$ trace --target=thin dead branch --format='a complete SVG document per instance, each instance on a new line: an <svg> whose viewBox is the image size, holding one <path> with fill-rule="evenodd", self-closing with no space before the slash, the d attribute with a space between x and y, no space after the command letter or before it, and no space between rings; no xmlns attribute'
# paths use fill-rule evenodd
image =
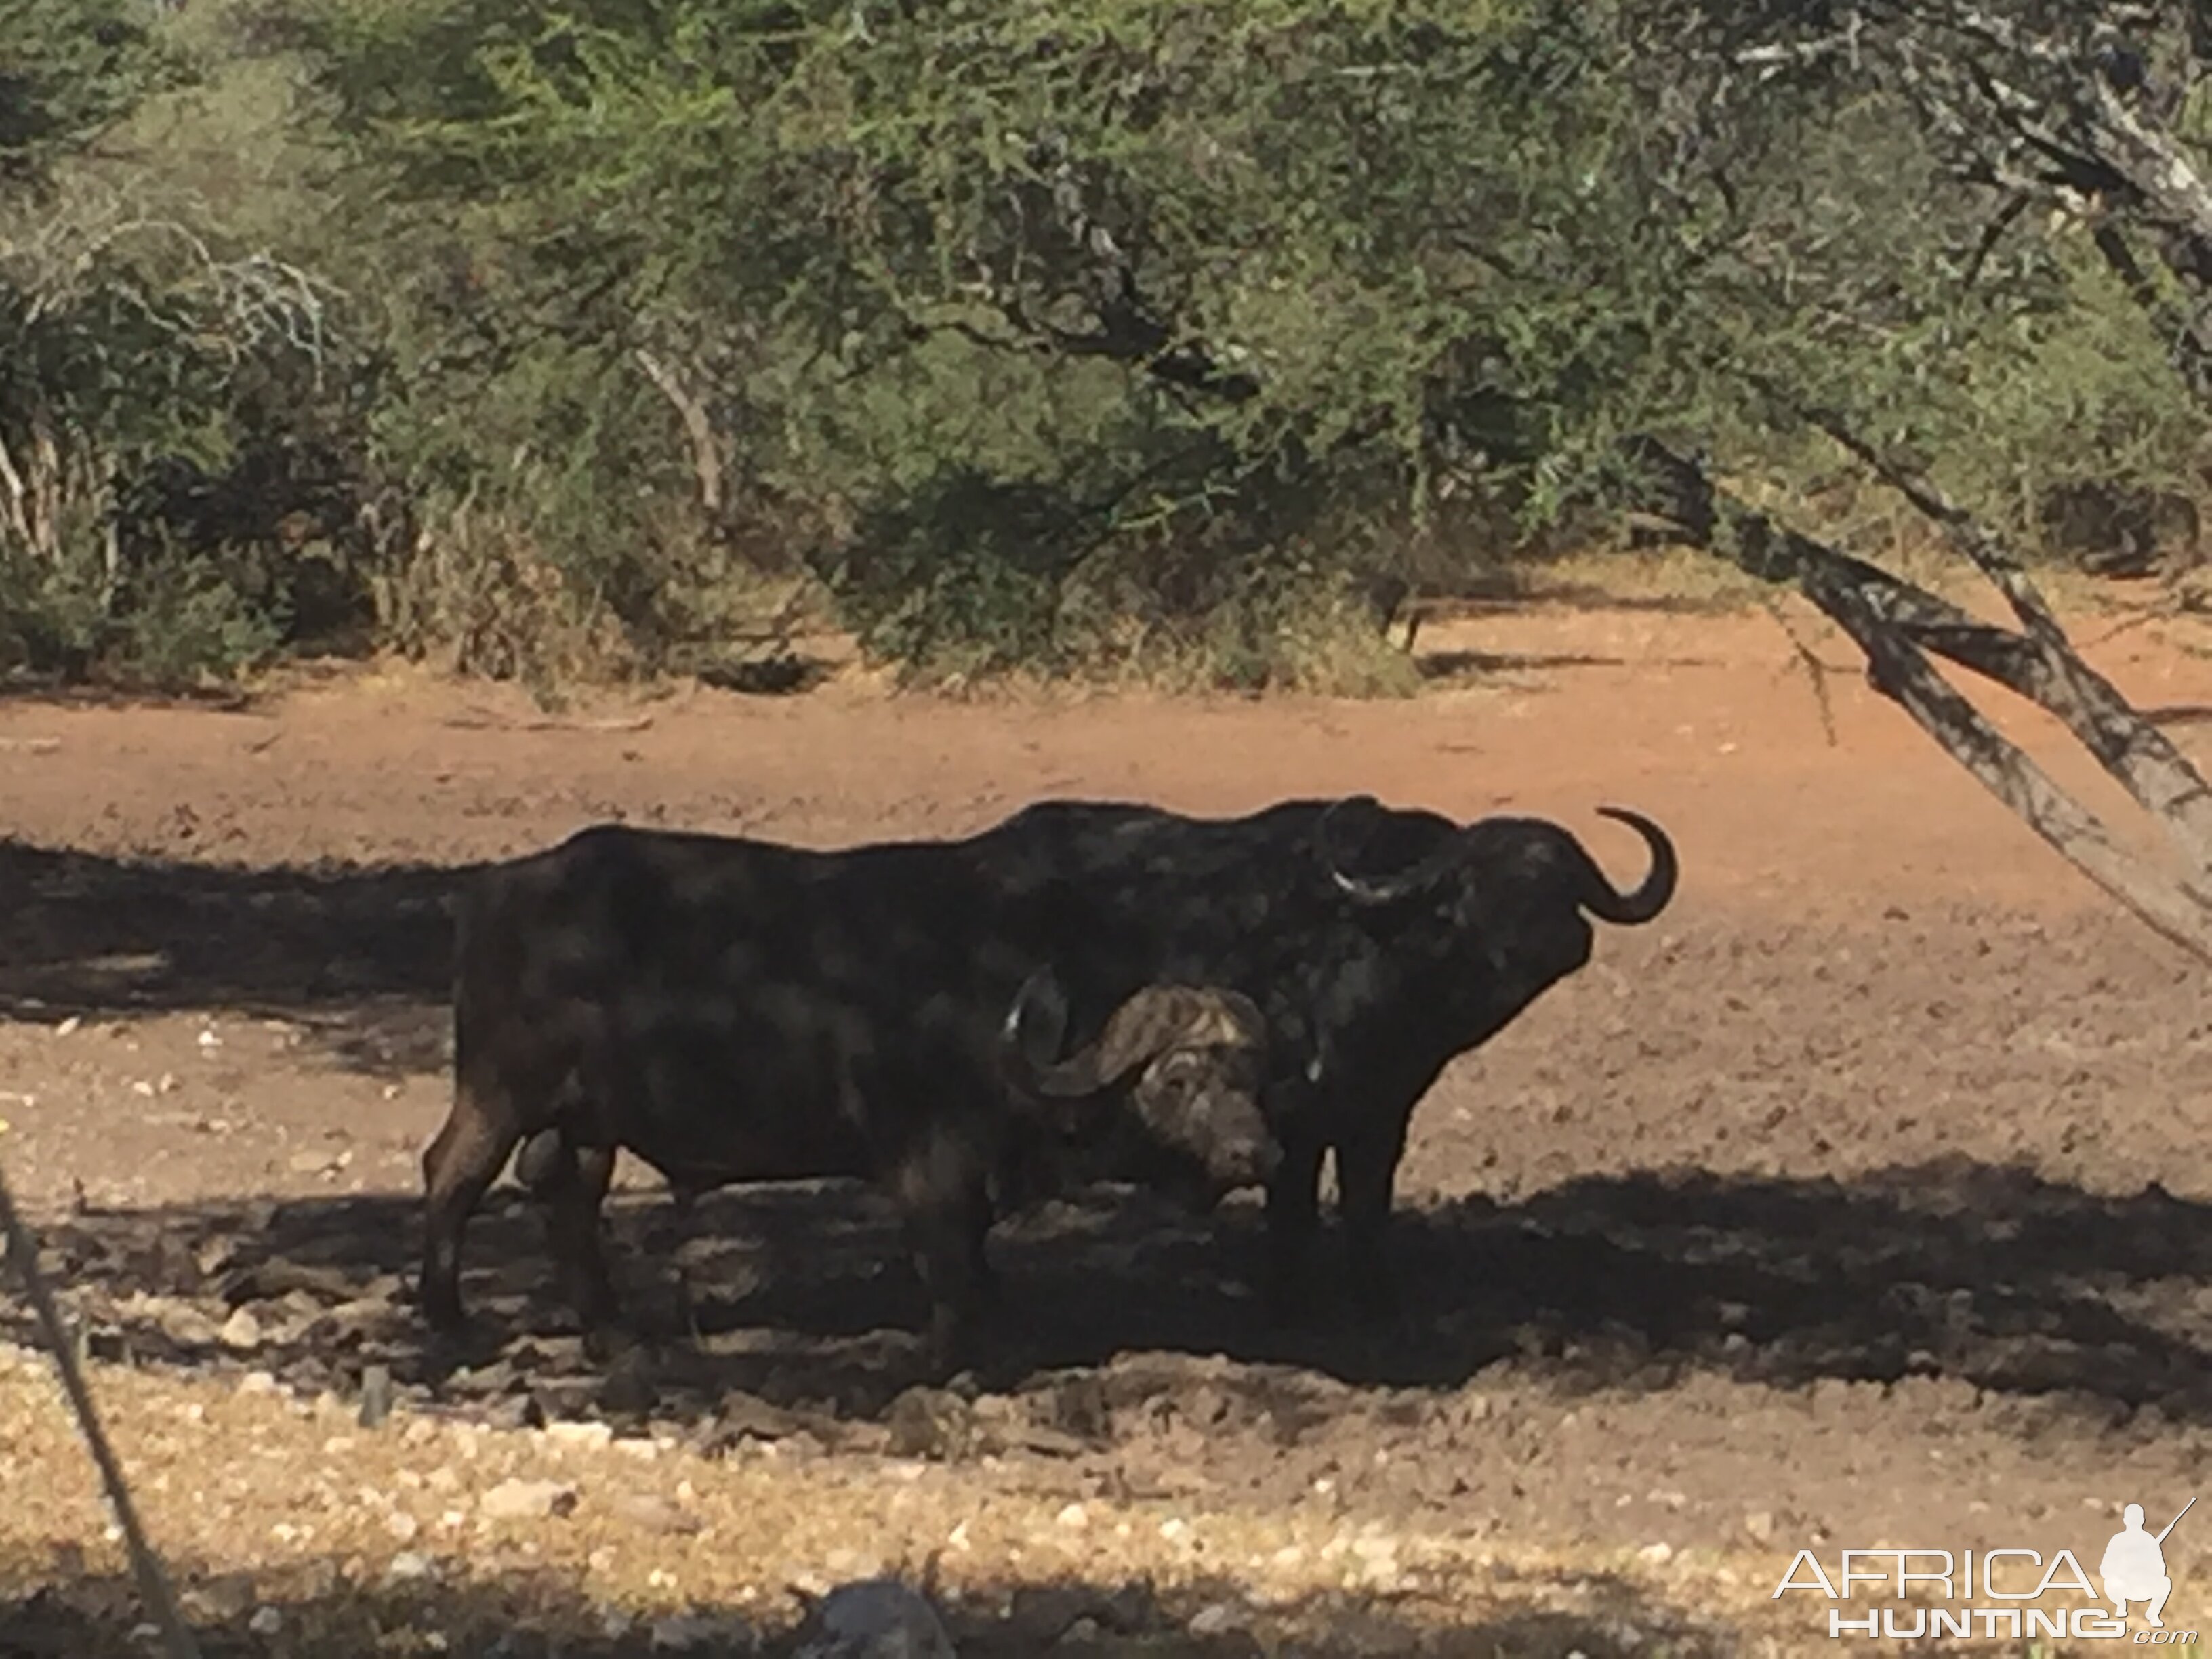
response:
<svg viewBox="0 0 2212 1659"><path fill-rule="evenodd" d="M1792 650L1784 671L1796 670L1804 675L1811 690L1827 747L1836 748L1839 742L1832 704L1826 684L1826 671L1812 643L1802 636L1775 596L1763 593L1759 602L1787 640Z"/></svg>
<svg viewBox="0 0 2212 1659"><path fill-rule="evenodd" d="M653 716L647 714L628 717L577 719L550 717L509 720L489 714L472 713L447 717L441 724L455 729L531 732L556 731L604 733L642 732L653 725Z"/></svg>
<svg viewBox="0 0 2212 1659"><path fill-rule="evenodd" d="M80 1429L101 1478L124 1537L147 1613L158 1629L168 1659L201 1659L196 1639L181 1615L169 1578L143 1528L116 1455L100 1421L75 1346L48 1282L39 1266L37 1243L20 1218L3 1176L0 1172L0 1231L4 1231L7 1252L21 1275Z"/></svg>
<svg viewBox="0 0 2212 1659"><path fill-rule="evenodd" d="M724 467L710 410L672 366L642 346L633 353L642 371L678 414L691 449L702 508L710 518L720 514L724 503Z"/></svg>

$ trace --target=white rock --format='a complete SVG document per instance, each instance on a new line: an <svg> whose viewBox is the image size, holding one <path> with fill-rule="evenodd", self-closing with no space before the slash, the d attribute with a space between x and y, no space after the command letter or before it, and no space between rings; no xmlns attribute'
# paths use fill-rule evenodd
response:
<svg viewBox="0 0 2212 1659"><path fill-rule="evenodd" d="M276 1634L283 1629L283 1619L281 1611L274 1607L264 1606L256 1609L247 1622L247 1628L253 1635L267 1638Z"/></svg>
<svg viewBox="0 0 2212 1659"><path fill-rule="evenodd" d="M422 1580L429 1577L433 1570L431 1562L426 1556L412 1552L403 1552L394 1555L388 1565L386 1575L386 1580L397 1582Z"/></svg>
<svg viewBox="0 0 2212 1659"><path fill-rule="evenodd" d="M1202 1609L1189 1620L1187 1628L1193 1636L1206 1638L1222 1634L1237 1627L1243 1620L1243 1610L1231 1602L1212 1603Z"/></svg>
<svg viewBox="0 0 2212 1659"><path fill-rule="evenodd" d="M1088 1525L1088 1515L1083 1505L1079 1503L1069 1503L1058 1512L1055 1518L1059 1526L1072 1529L1081 1529Z"/></svg>
<svg viewBox="0 0 2212 1659"><path fill-rule="evenodd" d="M557 1482L508 1479L484 1492L477 1501L477 1513L489 1520L514 1520L533 1519L564 1512L574 1504L574 1489Z"/></svg>
<svg viewBox="0 0 2212 1659"><path fill-rule="evenodd" d="M218 1340L231 1348L243 1350L257 1347L261 1340L261 1331L258 1320L249 1309L241 1306L234 1312L218 1331Z"/></svg>
<svg viewBox="0 0 2212 1659"><path fill-rule="evenodd" d="M604 1449L613 1441L613 1429L605 1423L581 1421L557 1421L548 1423L542 1431L547 1442L562 1447L591 1450Z"/></svg>
<svg viewBox="0 0 2212 1659"><path fill-rule="evenodd" d="M1662 1541L1644 1546L1638 1553L1639 1559L1650 1565L1658 1566L1663 1565L1672 1559L1674 1553L1671 1546Z"/></svg>

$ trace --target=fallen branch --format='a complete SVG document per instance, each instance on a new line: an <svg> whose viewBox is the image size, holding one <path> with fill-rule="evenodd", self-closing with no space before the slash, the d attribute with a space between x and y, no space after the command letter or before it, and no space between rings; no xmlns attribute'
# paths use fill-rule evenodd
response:
<svg viewBox="0 0 2212 1659"><path fill-rule="evenodd" d="M2019 556L1930 481L1862 439L1839 417L1828 411L1800 409L1801 413L1940 527L1947 539L1996 586L2023 624L2026 639L2005 635L1963 616L1923 623L1911 629L1919 642L2034 701L2057 718L2145 810L2152 813L2193 867L2212 872L2212 787L2165 734L2139 716L2112 684L2081 660Z"/></svg>
<svg viewBox="0 0 2212 1659"><path fill-rule="evenodd" d="M1783 526L1717 489L1694 463L1650 439L1637 440L1630 453L1666 511L1697 544L1763 581L1794 586L1847 633L1869 659L1870 683L1905 709L1937 743L2057 851L2163 936L2212 963L2212 793L2187 757L2080 659L2021 572L2016 608L2024 622L2047 617L2031 635L1984 623L1936 595ZM2072 799L1929 664L1930 651L2030 699L2061 720L2190 855L2190 878L2178 878L2125 849L2095 815ZM1930 505L1949 506L1929 489L1914 491ZM1991 561L2001 570L2007 555L1998 546Z"/></svg>
<svg viewBox="0 0 2212 1659"><path fill-rule="evenodd" d="M51 1289L37 1262L37 1243L21 1219L3 1176L0 1172L0 1229L4 1229L7 1253L20 1272L79 1426L100 1475L124 1537L148 1615L159 1630L169 1659L201 1659L196 1640L182 1617L169 1580L142 1527L116 1455L100 1424L75 1347Z"/></svg>
<svg viewBox="0 0 2212 1659"><path fill-rule="evenodd" d="M648 729L653 722L653 715L576 720L545 717L511 721L490 715L464 715L447 716L441 724L455 729L530 732L562 731L586 732L632 732Z"/></svg>

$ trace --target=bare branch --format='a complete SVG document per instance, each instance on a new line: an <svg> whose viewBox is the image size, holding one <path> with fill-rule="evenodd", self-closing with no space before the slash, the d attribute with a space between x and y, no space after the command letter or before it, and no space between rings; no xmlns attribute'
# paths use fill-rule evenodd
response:
<svg viewBox="0 0 2212 1659"><path fill-rule="evenodd" d="M1996 586L2021 620L2035 648L2027 652L1994 643L2003 637L1977 623L1922 625L1916 637L1967 667L1996 678L2055 714L2144 808L2155 815L2196 868L2212 872L2212 787L2161 732L2136 714L2112 684L2082 662L2020 559L1995 534L1929 480L1868 444L1831 412L1810 410L1807 416L1941 528L1948 540Z"/></svg>
<svg viewBox="0 0 2212 1659"><path fill-rule="evenodd" d="M2012 192L1998 212L1985 227L1968 262L1962 277L1962 286L1972 288L1990 253L2031 204L2031 196L2024 191L2016 190Z"/></svg>
<svg viewBox="0 0 2212 1659"><path fill-rule="evenodd" d="M79 1426L104 1484L125 1542L146 1610L160 1631L169 1659L201 1659L196 1640L182 1617L169 1580L140 1522L119 1463L101 1425L72 1342L51 1288L39 1266L36 1243L20 1218L3 1176L0 1174L0 1232L4 1232L7 1253L17 1266Z"/></svg>
<svg viewBox="0 0 2212 1659"><path fill-rule="evenodd" d="M645 374L678 412L691 447L702 507L711 518L720 514L724 502L724 475L720 447L710 411L668 364L641 346L633 354Z"/></svg>
<svg viewBox="0 0 2212 1659"><path fill-rule="evenodd" d="M27 487L5 442L4 434L0 434L0 487L4 487L5 499L0 501L0 514L4 514L5 527L27 554L36 550L35 538L30 518Z"/></svg>
<svg viewBox="0 0 2212 1659"><path fill-rule="evenodd" d="M1996 730L1966 698L1936 674L1920 653L1881 624L1849 586L1820 583L1813 596L1867 653L1875 687L1899 704L1930 737L2052 848L2163 937L2206 962L2212 962L2212 904L2194 888L2149 866L2119 845L2100 819L2068 796L2030 757Z"/></svg>
<svg viewBox="0 0 2212 1659"><path fill-rule="evenodd" d="M1660 507L1698 543L1764 581L1793 584L1850 634L1869 657L1877 688L1900 702L1940 744L2070 860L2161 933L2212 962L2212 900L2124 851L2096 817L2068 797L1928 665L1923 650L1936 653L2034 702L2059 718L2186 852L2196 872L2212 869L2212 793L2185 757L2073 653L2061 632L2054 641L1984 623L1938 597L1796 532L1717 490L1697 465L1647 437L1630 445L1630 455L1655 488Z"/></svg>

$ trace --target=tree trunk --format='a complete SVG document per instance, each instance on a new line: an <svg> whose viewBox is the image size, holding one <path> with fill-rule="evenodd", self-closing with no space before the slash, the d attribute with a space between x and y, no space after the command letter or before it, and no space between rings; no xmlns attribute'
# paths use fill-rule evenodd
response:
<svg viewBox="0 0 2212 1659"><path fill-rule="evenodd" d="M1870 684L1900 705L1948 752L2059 853L2158 933L2202 959L2212 963L2212 792L2190 760L2079 656L2020 562L1994 536L1923 480L1879 455L1828 416L1815 418L1936 523L2004 592L2023 625L2018 631L1981 622L1939 597L1783 526L1716 488L1695 464L1649 437L1633 441L1630 454L1652 490L1642 506L1670 518L1689 539L1762 580L1794 586L1843 629L1868 657ZM2181 854L2185 869L2178 876L2126 849L2097 816L2069 796L1931 665L1929 652L2002 685L2052 713L2158 822Z"/></svg>

